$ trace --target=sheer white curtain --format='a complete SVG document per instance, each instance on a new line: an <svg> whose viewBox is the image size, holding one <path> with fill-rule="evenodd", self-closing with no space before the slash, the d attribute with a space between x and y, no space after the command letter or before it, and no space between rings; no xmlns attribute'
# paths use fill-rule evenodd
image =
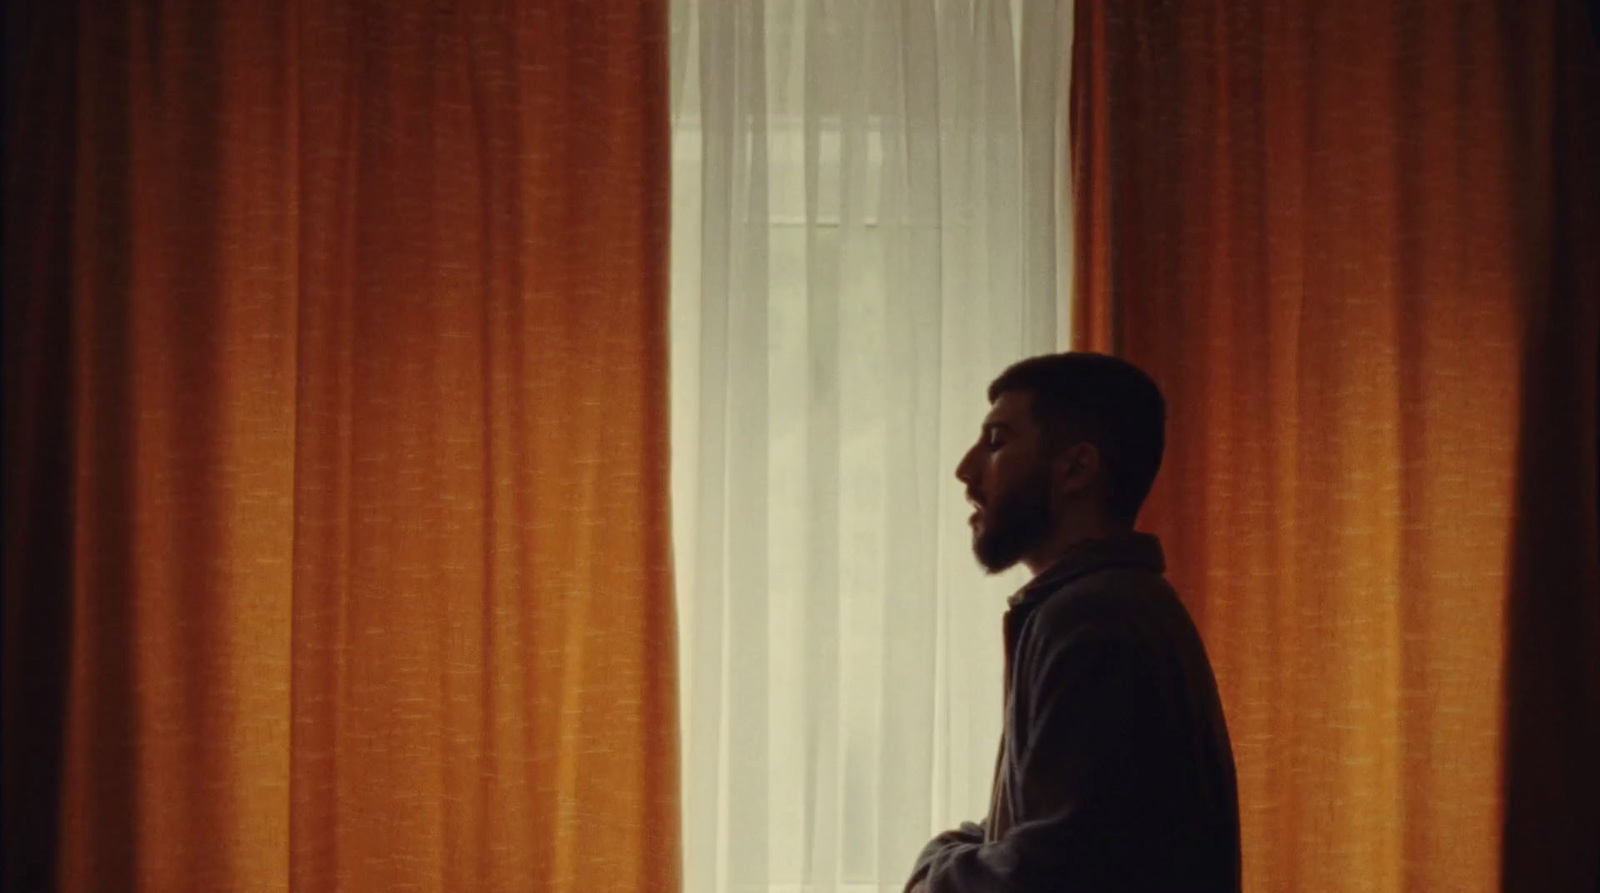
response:
<svg viewBox="0 0 1600 893"><path fill-rule="evenodd" d="M970 555L964 498L952 470L978 432L988 381L1012 360L1065 347L1070 243L1066 146L1071 7L1068 0L934 2L930 0L677 0L673 10L672 417L674 522L681 633L686 891L899 890L921 845L935 832L984 815L1001 721L1001 614L1020 577L985 578Z"/></svg>

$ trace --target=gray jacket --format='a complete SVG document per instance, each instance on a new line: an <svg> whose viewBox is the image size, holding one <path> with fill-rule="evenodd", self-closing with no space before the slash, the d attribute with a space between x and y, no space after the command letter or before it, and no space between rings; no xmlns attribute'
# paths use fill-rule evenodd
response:
<svg viewBox="0 0 1600 893"><path fill-rule="evenodd" d="M1040 893L1148 891L1166 893L1236 893L1240 888L1240 842L1235 767L1216 685L1201 639L1182 603L1164 577L1164 558L1157 538L1137 533L1079 545L1013 596L1005 619L1006 671L1005 718L988 818L939 835L922 851L906 889L926 879L929 893Z"/></svg>

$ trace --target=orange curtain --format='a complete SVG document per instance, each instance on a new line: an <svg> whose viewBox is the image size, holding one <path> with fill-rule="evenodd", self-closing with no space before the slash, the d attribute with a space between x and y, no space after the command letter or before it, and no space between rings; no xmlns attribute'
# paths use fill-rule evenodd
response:
<svg viewBox="0 0 1600 893"><path fill-rule="evenodd" d="M1246 888L1252 891L1594 891L1600 871L1600 603L1596 501L1597 262L1596 116L1600 93L1594 37L1580 5L1554 0L1515 5L1434 2L1079 2L1074 130L1080 346L1118 351L1151 371L1170 398L1169 453L1142 524L1165 539L1175 582L1199 620L1222 685L1240 776Z"/></svg>
<svg viewBox="0 0 1600 893"><path fill-rule="evenodd" d="M175 1L8 6L5 251L5 888L70 890L539 891L672 890L678 877L675 655L669 561L666 392L667 26L664 2L228 2Z"/></svg>

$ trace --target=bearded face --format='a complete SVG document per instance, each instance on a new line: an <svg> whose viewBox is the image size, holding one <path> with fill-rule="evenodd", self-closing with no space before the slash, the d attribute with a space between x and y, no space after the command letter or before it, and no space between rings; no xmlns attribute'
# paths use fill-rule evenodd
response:
<svg viewBox="0 0 1600 893"><path fill-rule="evenodd" d="M972 547L977 560L990 574L998 574L1011 568L1048 536L1054 525L1048 489L1049 481L1048 467L1040 461L1021 479L1013 482L995 481L998 492L969 492L969 498L977 507L969 521L972 528Z"/></svg>
<svg viewBox="0 0 1600 893"><path fill-rule="evenodd" d="M968 498L975 510L969 520L975 557L989 573L999 573L1014 566L1051 534L1054 522L1050 489L1050 472L1039 430L1031 415L1031 395L1025 392L1008 392L997 398L983 424L978 442L970 449L957 469L957 476L966 486Z"/></svg>

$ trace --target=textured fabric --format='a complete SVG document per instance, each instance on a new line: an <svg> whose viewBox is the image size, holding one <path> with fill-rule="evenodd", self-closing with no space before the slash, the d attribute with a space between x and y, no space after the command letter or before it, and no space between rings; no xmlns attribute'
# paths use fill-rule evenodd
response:
<svg viewBox="0 0 1600 893"><path fill-rule="evenodd" d="M981 825L966 824L935 839L921 854L907 888L923 882L930 893L976 893L980 891L1237 891L1239 887L1239 819L1234 763L1216 686L1201 640L1181 602L1161 575L1164 565L1160 542L1146 534L1082 543L1015 594L1004 620L1006 652L1006 716L989 813Z"/></svg>
<svg viewBox="0 0 1600 893"><path fill-rule="evenodd" d="M5 790L6 890L669 891L678 884L676 697L668 528L666 230L668 223L666 13L664 3L225 2L31 4L6 60L5 385Z"/></svg>
<svg viewBox="0 0 1600 893"><path fill-rule="evenodd" d="M996 630L1017 574L987 577L974 560L956 464L979 432L988 382L1013 361L1065 347L1068 257L1065 150L1071 3L1061 0L680 0L673 4L672 416L675 562L681 623L686 889L692 893L851 893L897 888L911 859L932 833L984 810L1001 714L1002 651Z"/></svg>
<svg viewBox="0 0 1600 893"><path fill-rule="evenodd" d="M1596 178L1596 49L1578 3L1556 0L1508 5L1440 2L1085 2L1079 4L1074 137L1080 244L1081 345L1111 348L1149 371L1168 395L1168 456L1141 523L1164 540L1172 578L1204 633L1227 711L1239 772L1245 888L1254 891L1593 891L1600 866L1597 777L1600 631L1596 553Z"/></svg>

